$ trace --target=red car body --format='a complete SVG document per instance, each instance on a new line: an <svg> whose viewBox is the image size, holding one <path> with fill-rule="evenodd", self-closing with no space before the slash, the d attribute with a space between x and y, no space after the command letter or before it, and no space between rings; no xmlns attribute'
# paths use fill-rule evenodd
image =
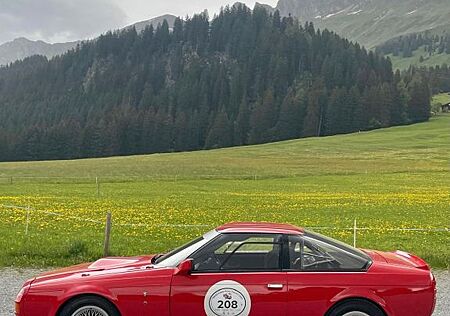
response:
<svg viewBox="0 0 450 316"><path fill-rule="evenodd" d="M160 316L207 315L205 298L210 288L226 279L245 287L252 305L247 307L249 315L324 316L336 305L347 300L358 299L373 303L387 316L431 316L434 309L436 293L436 282L427 264L421 258L402 252L384 252L363 250L368 259L366 266L358 271L317 269L319 263L311 263L309 271L305 262L320 257L321 265L325 261L323 255L312 259L313 254L305 254L298 260L303 262L299 269L284 268L253 271L228 271L221 268L217 271L191 271L190 253L176 266L158 266L152 256L128 258L105 258L90 264L84 264L43 274L34 279L27 281L16 299L16 316L56 316L70 302L86 295L95 295L112 303L121 316ZM254 241L246 243L249 250L225 250L227 258L250 255L262 259L262 251L251 250L266 243L258 234L268 239L274 233L280 241L286 238L305 238L305 230L289 225L258 223L236 223L222 226L213 231L208 242L201 242L204 248L220 236L230 234L251 234ZM279 241L280 249L293 246L288 251L305 251L296 244ZM239 241L235 246L240 249L245 242ZM280 250L280 263L284 253ZM228 248L234 243L226 242ZM327 265L336 263L328 261Z"/></svg>

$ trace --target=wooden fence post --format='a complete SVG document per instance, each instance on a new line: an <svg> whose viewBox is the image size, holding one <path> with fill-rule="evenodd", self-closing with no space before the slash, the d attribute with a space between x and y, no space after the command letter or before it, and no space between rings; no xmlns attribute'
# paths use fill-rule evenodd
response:
<svg viewBox="0 0 450 316"><path fill-rule="evenodd" d="M110 244L110 240L112 221L112 216L111 212L107 212L105 230L104 249L104 251L103 256L105 257L109 256Z"/></svg>
<svg viewBox="0 0 450 316"><path fill-rule="evenodd" d="M27 209L26 221L25 234L27 237L29 229L30 217L30 206L28 206Z"/></svg>
<svg viewBox="0 0 450 316"><path fill-rule="evenodd" d="M100 196L100 184L97 176L96 179L96 184L97 194L97 198L101 197Z"/></svg>

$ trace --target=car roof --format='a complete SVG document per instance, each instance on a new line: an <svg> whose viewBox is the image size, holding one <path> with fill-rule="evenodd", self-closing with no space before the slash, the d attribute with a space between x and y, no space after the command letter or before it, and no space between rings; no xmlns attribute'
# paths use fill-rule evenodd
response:
<svg viewBox="0 0 450 316"><path fill-rule="evenodd" d="M220 233L273 233L298 235L304 233L304 229L298 227L290 224L283 224L263 222L237 222L225 224L215 229Z"/></svg>

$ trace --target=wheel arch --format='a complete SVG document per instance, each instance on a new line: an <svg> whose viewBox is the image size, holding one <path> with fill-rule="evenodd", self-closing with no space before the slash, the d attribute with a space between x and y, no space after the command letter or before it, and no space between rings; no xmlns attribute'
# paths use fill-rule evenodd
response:
<svg viewBox="0 0 450 316"><path fill-rule="evenodd" d="M100 299L110 304L117 311L118 315L122 315L117 305L110 299L105 296L101 295L97 293L83 293L81 294L77 294L70 297L65 300L58 308L55 314L55 316L59 316L64 307L68 305L68 304L81 298L88 297L94 297L98 299Z"/></svg>
<svg viewBox="0 0 450 316"><path fill-rule="evenodd" d="M348 297L340 300L334 303L329 309L326 313L325 316L330 316L333 311L344 304L354 301L367 303L375 305L378 308L382 311L385 316L390 316L386 310L382 305L375 301L371 299L364 297L360 297L356 296L354 297Z"/></svg>

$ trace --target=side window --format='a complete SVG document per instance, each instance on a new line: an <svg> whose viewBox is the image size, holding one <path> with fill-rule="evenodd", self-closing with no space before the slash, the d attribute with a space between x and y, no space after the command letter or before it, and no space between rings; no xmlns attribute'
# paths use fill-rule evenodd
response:
<svg viewBox="0 0 450 316"><path fill-rule="evenodd" d="M223 234L209 244L192 255L194 268L194 272L243 271L272 271L281 269L281 235L275 234Z"/></svg>
<svg viewBox="0 0 450 316"><path fill-rule="evenodd" d="M322 240L315 239L307 236L289 236L289 255L290 269L304 271L361 271L367 266L367 260L355 254L337 246Z"/></svg>

